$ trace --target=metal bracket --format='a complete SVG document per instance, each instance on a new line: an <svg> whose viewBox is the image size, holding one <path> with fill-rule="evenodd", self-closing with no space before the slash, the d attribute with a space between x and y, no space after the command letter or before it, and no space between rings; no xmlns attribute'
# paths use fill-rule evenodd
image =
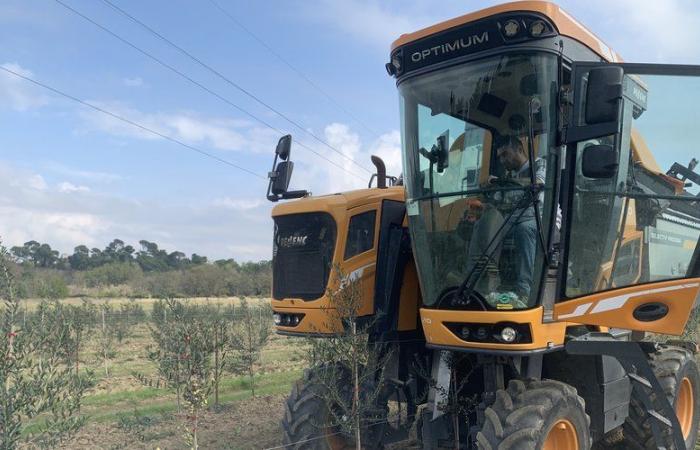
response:
<svg viewBox="0 0 700 450"><path fill-rule="evenodd" d="M635 391L642 402L647 413L655 419L651 423L652 431L658 448L665 448L665 443L663 441L660 426L667 426L671 428L671 435L676 449L685 449L685 443L681 431L681 427L674 409L668 400L648 361L647 353L654 350L652 346L637 342L616 340L613 336L608 333L591 332L567 342L565 348L568 353L574 355L606 355L616 358L626 371ZM650 396L650 391L654 393L657 405L662 409L658 413Z"/></svg>

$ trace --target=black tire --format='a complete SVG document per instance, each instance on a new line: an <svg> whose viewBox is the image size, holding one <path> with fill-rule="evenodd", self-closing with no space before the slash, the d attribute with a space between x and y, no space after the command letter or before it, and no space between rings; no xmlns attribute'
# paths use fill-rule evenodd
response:
<svg viewBox="0 0 700 450"><path fill-rule="evenodd" d="M541 450L552 427L562 420L569 422L574 430L579 449L589 449L591 444L590 431L590 417L586 414L584 400L578 395L576 389L564 383L552 380L511 380L507 390L497 390L495 402L485 410L485 421L481 431L477 435L477 447L482 450Z"/></svg>
<svg viewBox="0 0 700 450"><path fill-rule="evenodd" d="M694 403L692 424L685 440L686 449L693 449L698 433L698 421L700 417L700 373L692 353L680 347L668 345L661 345L658 351L650 355L650 364L668 400L675 410L682 381L687 378L692 388ZM646 413L642 401L635 396L635 389L630 400L629 416L623 425L624 448L638 450L657 450L657 445L651 427L652 418ZM672 440L670 430L661 424L660 428L665 442L661 445L670 450L677 450ZM656 401L653 393L651 398L656 410L663 415L662 411Z"/></svg>
<svg viewBox="0 0 700 450"><path fill-rule="evenodd" d="M285 414L282 420L283 442L285 449L334 450L355 448L354 436L350 436L331 425L324 428L323 424L332 424L333 416L328 408L324 387L315 380L313 371L306 370L301 379L295 382L285 404ZM383 427L371 426L362 431L362 447L369 450L382 449ZM342 396L350 399L351 394L349 377L340 375L337 382Z"/></svg>

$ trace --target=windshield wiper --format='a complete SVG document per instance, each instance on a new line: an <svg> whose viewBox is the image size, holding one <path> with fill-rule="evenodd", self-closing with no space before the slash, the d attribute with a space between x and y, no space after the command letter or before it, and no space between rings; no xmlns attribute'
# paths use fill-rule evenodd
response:
<svg viewBox="0 0 700 450"><path fill-rule="evenodd" d="M533 96L528 103L528 151L529 171L531 184L531 188L537 185L536 180L534 150L534 120L535 108L538 112L541 108L541 103L539 99ZM542 221L540 216L539 199L539 194L533 198L533 205L539 244L542 250L546 265L549 266L549 253L545 243L544 231L542 225Z"/></svg>
<svg viewBox="0 0 700 450"><path fill-rule="evenodd" d="M437 198L441 198L457 196L467 196L494 192L515 191L523 191L530 188L527 186L500 186L496 187L492 187L449 192L443 193L434 193L409 199L412 201L418 201Z"/></svg>

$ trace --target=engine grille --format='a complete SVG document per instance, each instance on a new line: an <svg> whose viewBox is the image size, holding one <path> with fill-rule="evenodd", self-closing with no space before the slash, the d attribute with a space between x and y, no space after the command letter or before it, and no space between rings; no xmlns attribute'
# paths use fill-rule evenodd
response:
<svg viewBox="0 0 700 450"><path fill-rule="evenodd" d="M336 238L336 225L331 215L326 213L301 213L291 215L275 217L275 226L273 252L273 295L274 299L295 298L300 298L304 300L312 300L320 297L324 294L331 270Z"/></svg>

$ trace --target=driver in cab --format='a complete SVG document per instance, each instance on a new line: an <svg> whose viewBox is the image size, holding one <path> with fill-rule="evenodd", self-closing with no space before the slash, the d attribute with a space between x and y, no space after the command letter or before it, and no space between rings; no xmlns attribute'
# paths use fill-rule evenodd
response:
<svg viewBox="0 0 700 450"><path fill-rule="evenodd" d="M528 299L533 281L533 272L538 235L535 209L532 203L522 207L523 196L527 194L520 190L510 190L502 193L505 205L510 204L515 209L510 216L509 223L506 227L513 238L515 249L514 261L515 275L515 290L518 297ZM526 186L531 185L531 173L528 155L520 139L514 136L500 136L494 140L494 146L498 160L505 171L503 178L489 177L489 183L496 184L500 181L511 182ZM537 158L534 162L535 184L544 184L546 173L545 159ZM539 201L541 206L543 198L543 192L539 192Z"/></svg>

